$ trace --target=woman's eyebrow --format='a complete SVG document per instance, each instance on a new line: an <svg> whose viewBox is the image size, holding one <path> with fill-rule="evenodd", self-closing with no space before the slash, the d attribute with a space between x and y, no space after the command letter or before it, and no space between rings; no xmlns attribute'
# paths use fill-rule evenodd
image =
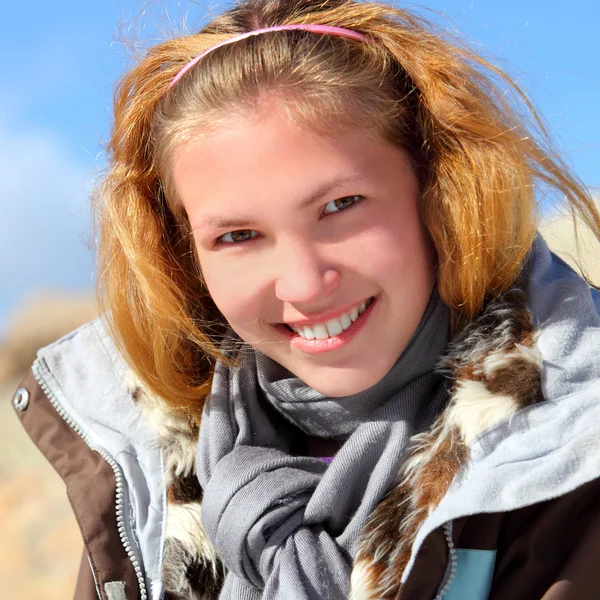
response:
<svg viewBox="0 0 600 600"><path fill-rule="evenodd" d="M306 208L341 186L354 183L362 179L354 175L350 176L341 176L325 182L317 187L313 192L301 201L298 206L301 209ZM199 229L248 229L256 226L256 222L247 219L233 218L214 216L209 216L201 221L193 227L194 230Z"/></svg>
<svg viewBox="0 0 600 600"><path fill-rule="evenodd" d="M339 187L350 184L355 183L361 179L361 178L355 175L342 175L344 176L339 176L329 181L325 182L315 189L310 195L303 199L299 206L301 208L306 208Z"/></svg>
<svg viewBox="0 0 600 600"><path fill-rule="evenodd" d="M256 224L250 221L242 219L234 219L223 217L208 217L197 224L193 229L199 229L203 228L212 229L226 229L230 228L247 229L256 225Z"/></svg>

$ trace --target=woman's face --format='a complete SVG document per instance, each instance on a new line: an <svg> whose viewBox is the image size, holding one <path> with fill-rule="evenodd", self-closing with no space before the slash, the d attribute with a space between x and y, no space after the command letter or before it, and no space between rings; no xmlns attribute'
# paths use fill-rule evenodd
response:
<svg viewBox="0 0 600 600"><path fill-rule="evenodd" d="M227 129L199 136L178 149L173 166L174 182L190 221L204 280L216 305L238 335L256 349L274 359L314 389L334 397L350 395L373 386L389 371L409 342L425 310L433 287L433 252L418 215L418 187L408 159L404 152L375 137L369 130L357 129L335 136L320 135L307 131L278 111L235 121Z"/></svg>

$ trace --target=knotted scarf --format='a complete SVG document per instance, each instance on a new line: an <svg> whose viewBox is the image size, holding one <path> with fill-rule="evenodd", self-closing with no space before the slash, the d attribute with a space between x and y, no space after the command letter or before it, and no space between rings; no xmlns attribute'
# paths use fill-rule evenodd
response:
<svg viewBox="0 0 600 600"><path fill-rule="evenodd" d="M449 310L434 290L414 336L389 373L372 388L344 398L329 398L314 390L266 356L250 348L238 350L234 367L217 364L210 397L205 407L200 432L197 463L198 476L204 491L202 517L205 529L228 571L221 600L344 599L348 598L350 573L359 535L371 513L393 483L406 453L409 437L428 428L448 400L447 383L434 369L449 340ZM344 442L331 462L294 454L294 439L305 434Z"/></svg>

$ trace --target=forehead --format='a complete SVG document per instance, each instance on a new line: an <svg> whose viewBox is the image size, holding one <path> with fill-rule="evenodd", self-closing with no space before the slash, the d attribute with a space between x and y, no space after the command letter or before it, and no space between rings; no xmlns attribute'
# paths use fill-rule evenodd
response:
<svg viewBox="0 0 600 600"><path fill-rule="evenodd" d="M318 133L303 127L280 111L269 114L252 115L247 118L237 118L231 124L216 131L199 133L180 146L174 155L172 174L177 193L184 203L203 197L225 199L232 196L243 197L275 193L301 193L309 188L321 187L331 180L379 177L386 161L392 156L397 159L398 150L376 136L371 130L358 128L347 130L337 134Z"/></svg>

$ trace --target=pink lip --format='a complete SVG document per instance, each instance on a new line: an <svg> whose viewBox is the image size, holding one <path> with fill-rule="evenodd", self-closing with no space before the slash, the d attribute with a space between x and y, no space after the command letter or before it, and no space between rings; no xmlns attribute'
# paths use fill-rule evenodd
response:
<svg viewBox="0 0 600 600"><path fill-rule="evenodd" d="M357 303L354 303L344 308L322 314L317 317L313 317L310 319L304 319L293 321L286 321L285 324L287 325L299 327L300 326L311 326L311 325L324 323L330 320L338 317L343 314L351 312L355 308L359 307L370 299L370 297Z"/></svg>
<svg viewBox="0 0 600 600"><path fill-rule="evenodd" d="M287 329L284 325L275 325L275 327L282 335L286 336L292 346L306 353L317 354L327 352L338 349L347 344L363 329L373 309L377 302L376 296L367 308L348 329L344 330L341 334L322 340L313 339L309 340L303 338Z"/></svg>

